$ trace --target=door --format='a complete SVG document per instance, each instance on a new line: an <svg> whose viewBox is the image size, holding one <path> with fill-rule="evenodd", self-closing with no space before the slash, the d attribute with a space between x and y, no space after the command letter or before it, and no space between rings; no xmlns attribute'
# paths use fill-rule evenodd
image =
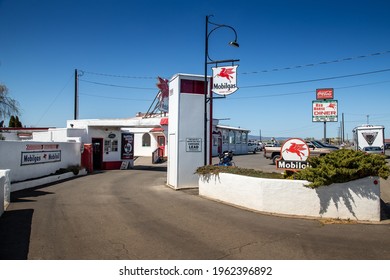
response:
<svg viewBox="0 0 390 280"><path fill-rule="evenodd" d="M93 157L93 169L96 170L100 170L102 169L103 153L103 139L101 138L92 138Z"/></svg>

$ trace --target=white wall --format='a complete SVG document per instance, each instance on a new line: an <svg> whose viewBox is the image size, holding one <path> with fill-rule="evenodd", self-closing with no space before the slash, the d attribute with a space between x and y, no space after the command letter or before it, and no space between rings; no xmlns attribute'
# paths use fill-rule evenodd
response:
<svg viewBox="0 0 390 280"><path fill-rule="evenodd" d="M380 191L379 178L375 177L369 177L345 183L331 185L313 189L303 186L309 182L300 180L264 179L231 174L221 173L217 176L213 175L208 178L201 176L199 180L199 195L254 210L271 213L302 216L369 221L380 221Z"/></svg>
<svg viewBox="0 0 390 280"><path fill-rule="evenodd" d="M81 161L81 150L80 152L81 143L51 142L16 141L0 141L0 169L10 169L10 182L21 181L48 175L61 168L66 168L73 165L80 165ZM60 161L43 163L39 163L27 165L21 165L22 157L22 153L33 152L53 151L57 150L61 151L61 157ZM41 150L27 150L28 145L58 145L57 148Z"/></svg>
<svg viewBox="0 0 390 280"><path fill-rule="evenodd" d="M0 217L6 209L10 202L10 190L11 186L9 178L9 171L11 170L0 170Z"/></svg>

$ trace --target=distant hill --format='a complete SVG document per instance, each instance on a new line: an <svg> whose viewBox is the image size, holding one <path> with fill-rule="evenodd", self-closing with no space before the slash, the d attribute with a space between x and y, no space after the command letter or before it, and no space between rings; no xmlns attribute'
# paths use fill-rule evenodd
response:
<svg viewBox="0 0 390 280"><path fill-rule="evenodd" d="M286 140L292 137L272 137L262 136L261 139L264 142L272 141L270 140L273 138L278 141L281 141ZM260 137L258 136L252 135L248 135L248 139L251 140L260 140Z"/></svg>

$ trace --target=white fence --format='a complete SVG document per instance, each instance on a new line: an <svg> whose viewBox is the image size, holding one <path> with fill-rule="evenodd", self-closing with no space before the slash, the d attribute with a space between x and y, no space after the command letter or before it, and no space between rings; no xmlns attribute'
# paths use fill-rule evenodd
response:
<svg viewBox="0 0 390 280"><path fill-rule="evenodd" d="M10 169L9 176L11 184L17 182L49 175L54 173L61 168L66 168L70 166L80 165L81 161L81 143L55 142L43 142L21 141L0 141L0 169Z"/></svg>

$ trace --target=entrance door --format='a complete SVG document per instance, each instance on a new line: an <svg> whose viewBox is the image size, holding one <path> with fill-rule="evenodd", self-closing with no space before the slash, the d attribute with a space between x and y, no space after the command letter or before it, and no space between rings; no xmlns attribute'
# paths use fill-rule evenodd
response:
<svg viewBox="0 0 390 280"><path fill-rule="evenodd" d="M157 136L157 141L158 147L162 152L163 153L159 156L164 156L165 154L165 136Z"/></svg>
<svg viewBox="0 0 390 280"><path fill-rule="evenodd" d="M101 138L92 138L93 156L93 169L96 170L100 170L102 169L103 151L103 139Z"/></svg>

